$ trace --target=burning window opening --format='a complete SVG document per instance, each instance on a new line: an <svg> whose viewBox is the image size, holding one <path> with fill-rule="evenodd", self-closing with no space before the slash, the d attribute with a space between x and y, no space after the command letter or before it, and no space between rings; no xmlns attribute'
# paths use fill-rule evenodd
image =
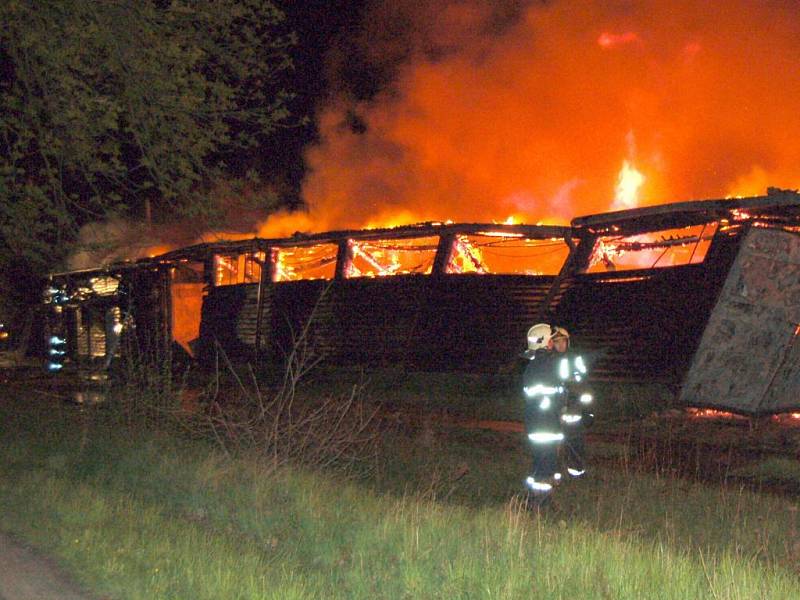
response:
<svg viewBox="0 0 800 600"><path fill-rule="evenodd" d="M214 255L214 262L215 286L233 285L247 283L256 283L260 280L261 272L261 266L265 259L265 252L252 252L235 255Z"/></svg>
<svg viewBox="0 0 800 600"><path fill-rule="evenodd" d="M348 240L348 247L350 256L345 272L345 277L349 278L368 277L380 277L407 274L422 274L426 275L431 273L439 241L439 236L428 236L428 237L362 241Z"/></svg>
<svg viewBox="0 0 800 600"><path fill-rule="evenodd" d="M620 270L651 269L702 263L718 228L718 223L714 222L705 224L626 236L602 236L597 240L589 262L588 273L599 273Z"/></svg>
<svg viewBox="0 0 800 600"><path fill-rule="evenodd" d="M272 247L270 260L273 268L272 280L276 282L321 279L331 280L335 275L338 248L338 244L326 243L305 246L290 246Z"/></svg>
<svg viewBox="0 0 800 600"><path fill-rule="evenodd" d="M244 272L243 283L258 283L261 278L262 267L266 259L266 253L262 251L250 253L244 255Z"/></svg>
<svg viewBox="0 0 800 600"><path fill-rule="evenodd" d="M214 255L214 264L215 286L232 285L238 283L237 279L238 275L238 257L232 256Z"/></svg>
<svg viewBox="0 0 800 600"><path fill-rule="evenodd" d="M460 234L455 236L453 250L445 272L452 274L474 273L479 274L552 275L558 274L569 252L569 248L563 239L527 239L521 234L504 234L500 232L480 232L474 235Z"/></svg>
<svg viewBox="0 0 800 600"><path fill-rule="evenodd" d="M104 276L92 277L89 282L92 291L96 294L102 296L113 295L117 290L119 286L119 279L108 275Z"/></svg>

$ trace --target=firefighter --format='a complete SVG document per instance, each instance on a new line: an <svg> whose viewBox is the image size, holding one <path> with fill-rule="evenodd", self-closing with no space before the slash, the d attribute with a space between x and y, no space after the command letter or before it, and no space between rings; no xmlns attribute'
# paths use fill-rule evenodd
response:
<svg viewBox="0 0 800 600"><path fill-rule="evenodd" d="M536 504L541 504L550 494L553 488L562 478L558 458L560 447L564 447L564 460L568 475L576 478L585 475L585 447L584 432L593 417L591 410L592 396L585 387L587 371L583 358L569 351L569 333L561 327L552 327L548 324L538 323L528 330L528 349L522 356L528 360L523 373L523 389L525 400L525 425L528 438L532 446L533 458L532 472L526 479L526 486Z"/></svg>
<svg viewBox="0 0 800 600"><path fill-rule="evenodd" d="M564 447L563 452L567 475L573 478L583 477L586 472L585 443L585 429L591 425L594 418L593 411L593 397L586 384L587 366L582 356L570 351L570 336L566 329L559 327L554 327L551 332L550 340L554 351L558 358L558 372L559 384L564 390L564 404L560 415L561 429L564 436Z"/></svg>
<svg viewBox="0 0 800 600"><path fill-rule="evenodd" d="M528 349L522 356L528 361L524 368L522 379L524 399L524 418L526 431L533 455L533 462L531 472L525 481L526 488L535 503L542 503L550 494L554 485L562 477L558 469L558 454L559 446L564 437L561 426L560 417L563 406L564 394L558 376L558 354L554 351L551 337L553 330L549 324L539 323L530 328L527 335Z"/></svg>

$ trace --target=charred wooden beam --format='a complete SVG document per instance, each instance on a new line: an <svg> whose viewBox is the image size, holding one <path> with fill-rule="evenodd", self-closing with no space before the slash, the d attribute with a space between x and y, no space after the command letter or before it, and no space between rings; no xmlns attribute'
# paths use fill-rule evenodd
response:
<svg viewBox="0 0 800 600"><path fill-rule="evenodd" d="M692 201L652 206L578 217L571 221L572 228L585 229L598 233L610 233L622 235L632 235L638 233L696 225L725 218L735 218L737 211L753 212L757 214L772 215L790 214L795 216L800 215L800 194L794 191L774 190L771 187L769 195L745 198Z"/></svg>

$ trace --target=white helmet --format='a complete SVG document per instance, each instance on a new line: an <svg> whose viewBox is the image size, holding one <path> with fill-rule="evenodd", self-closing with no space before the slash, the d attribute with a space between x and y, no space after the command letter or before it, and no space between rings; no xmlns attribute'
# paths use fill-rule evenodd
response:
<svg viewBox="0 0 800 600"><path fill-rule="evenodd" d="M527 336L528 348L530 351L534 351L538 349L547 348L551 335L551 325L544 323L540 323L531 327L528 331Z"/></svg>

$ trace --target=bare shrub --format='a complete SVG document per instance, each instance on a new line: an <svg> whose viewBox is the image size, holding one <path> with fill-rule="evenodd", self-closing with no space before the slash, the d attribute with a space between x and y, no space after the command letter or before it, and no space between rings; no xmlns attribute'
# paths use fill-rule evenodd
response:
<svg viewBox="0 0 800 600"><path fill-rule="evenodd" d="M351 387L348 393L311 398L298 392L300 383L323 359L315 349L311 337L316 306L300 331L291 330L292 344L285 358L284 368L277 384L267 388L261 387L252 366L248 363L243 373L239 373L222 349L217 344L215 376L208 393L207 426L218 445L228 454L246 452L254 453L263 460L267 470L273 471L287 464L302 464L318 468L336 468L341 471L361 471L373 467L377 454L378 428L378 407L365 399L363 379ZM235 382L234 390L223 390L220 384L220 372L228 373Z"/></svg>
<svg viewBox="0 0 800 600"><path fill-rule="evenodd" d="M284 366L275 380L264 382L259 380L252 365L235 366L217 342L215 368L207 385L199 390L188 386L188 370L179 361L173 348L151 332L137 332L131 321L127 324L121 352L105 390L106 402L99 406L93 417L134 434L140 431L161 431L190 437L211 439L227 455L256 454L270 472L290 463L318 467L361 472L374 466L377 453L378 428L377 407L365 399L363 378L344 394L332 394L311 398L299 393L300 384L323 358L314 348L311 334L316 312L315 308L299 332L291 329L291 345L285 357Z"/></svg>
<svg viewBox="0 0 800 600"><path fill-rule="evenodd" d="M140 334L132 323L132 319L127 318L126 331L121 343L122 349L119 356L112 362L109 380L105 388L106 401L102 406L102 414L116 425L125 427L130 433L136 430L148 431L181 428L186 428L185 413L181 405L181 399L187 388L188 369L186 365L179 366L172 346L152 333Z"/></svg>

